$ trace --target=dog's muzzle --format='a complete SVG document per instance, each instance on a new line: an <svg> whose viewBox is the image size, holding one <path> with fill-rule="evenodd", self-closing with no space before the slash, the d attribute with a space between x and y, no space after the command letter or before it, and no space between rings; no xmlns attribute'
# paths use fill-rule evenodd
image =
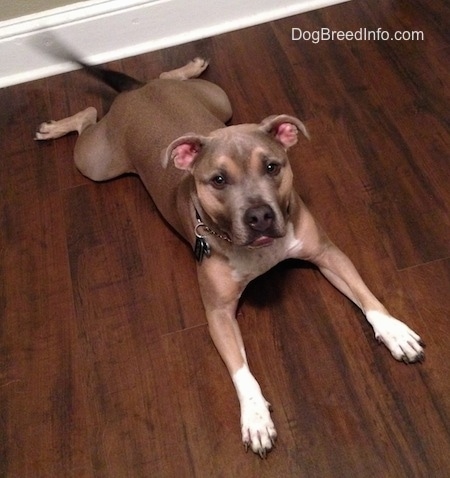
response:
<svg viewBox="0 0 450 478"><path fill-rule="evenodd" d="M249 207L245 212L243 216L243 220L247 233L247 240L245 245L252 247L261 247L271 245L275 239L283 236L285 232L284 227L284 221L281 221L272 207L268 204L263 204L257 206Z"/></svg>

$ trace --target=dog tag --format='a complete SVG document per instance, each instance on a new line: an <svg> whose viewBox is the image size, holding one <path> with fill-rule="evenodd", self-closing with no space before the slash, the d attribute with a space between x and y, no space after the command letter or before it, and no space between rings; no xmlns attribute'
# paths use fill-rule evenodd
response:
<svg viewBox="0 0 450 478"><path fill-rule="evenodd" d="M197 261L200 263L202 262L204 256L209 257L210 257L211 251L210 247L207 241L202 237L197 236L195 244L194 253Z"/></svg>

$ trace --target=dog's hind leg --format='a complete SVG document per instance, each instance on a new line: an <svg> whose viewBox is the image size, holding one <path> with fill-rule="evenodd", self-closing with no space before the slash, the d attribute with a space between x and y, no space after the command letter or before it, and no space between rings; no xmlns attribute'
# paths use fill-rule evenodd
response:
<svg viewBox="0 0 450 478"><path fill-rule="evenodd" d="M59 138L69 133L74 132L82 133L88 126L96 124L97 120L97 111L94 107L89 107L84 110L79 112L74 115L58 121L50 121L42 123L38 128L35 137L36 140L46 140Z"/></svg>
<svg viewBox="0 0 450 478"><path fill-rule="evenodd" d="M202 58L197 57L182 67L166 72L161 73L159 78L162 79L186 80L191 78L195 78L201 75L205 71L208 66L208 61Z"/></svg>
<svg viewBox="0 0 450 478"><path fill-rule="evenodd" d="M79 136L75 146L74 155L74 161L77 168L83 175L95 181L102 181L114 178L128 172L134 172L132 167L130 167L126 159L120 153L121 149L110 145L107 133L107 116L97 123L97 109L90 107L84 110L79 112L72 116L56 121L43 122L39 127L35 137L36 140L46 140L59 138L71 132L78 132Z"/></svg>

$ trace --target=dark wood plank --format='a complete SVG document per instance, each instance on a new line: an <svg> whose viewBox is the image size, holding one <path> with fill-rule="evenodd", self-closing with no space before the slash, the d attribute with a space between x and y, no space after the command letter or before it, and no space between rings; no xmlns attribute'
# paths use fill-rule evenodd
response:
<svg viewBox="0 0 450 478"><path fill-rule="evenodd" d="M0 475L10 477L78 476L87 477L209 476L408 477L447 477L450 473L450 350L447 344L450 278L448 205L449 201L448 2L418 0L403 2L356 0L334 7L112 63L112 67L147 80L200 54L213 60L204 77L225 87L234 105L233 122L254 122L274 113L293 113L305 121L313 139L302 141L291 154L296 187L334 240L350 255L373 290L394 314L421 332L427 344L427 361L418 367L399 364L374 339L360 312L334 289L312 266L290 262L280 265L250 285L243 298L239 319L252 368L272 406L280 440L266 462L244 452L240 440L238 401L226 371L209 337L199 294L191 250L163 222L138 178L130 176L96 185L79 175L71 161L76 135L48 143L35 143L32 138L36 125L49 118L61 118L93 104L103 116L115 94L80 71L0 91L0 140L2 148L0 175L0 341ZM291 27L312 31L322 27L343 31L360 29L424 30L424 42L292 42Z"/></svg>
<svg viewBox="0 0 450 478"><path fill-rule="evenodd" d="M76 342L71 325L75 316L69 276L63 212L60 206L59 189L52 146L37 150L32 137L30 126L43 107L34 88L16 87L10 93L17 108L2 132L4 142L8 133L8 147L0 173L1 192L0 279L2 352L1 361L1 385L2 441L0 473L4 476L59 475L75 456L70 447L71 434L65 432L72 429L72 418L80 417L75 395L70 388L73 363L71 351ZM19 108L23 113L17 116Z"/></svg>
<svg viewBox="0 0 450 478"><path fill-rule="evenodd" d="M377 49L360 44L357 49L352 42L324 42L317 44L291 42L290 29L298 24L296 17L276 23L275 29L283 50L288 52L290 61L302 66L294 71L299 83L299 92L305 92L312 102L311 109L327 123L333 121L330 132L338 139L337 147L346 153L345 160L359 177L361 184L367 191L369 206L373 208L380 223L380 228L386 231L383 238L400 268L437 259L449 255L449 241L438 232L442 223L448 224L448 212L442 201L448 161L447 144L448 109L442 106L442 96L436 97L448 80L444 72L437 66L438 78L430 66L438 57L442 63L448 55L447 49L427 51L424 42L406 55L399 42L380 42ZM310 15L306 21L305 30L314 31L324 27L337 30L343 27L336 22L330 8ZM419 103L426 105L426 114L415 114ZM444 172L441 184L436 185L436 170ZM405 239L399 248L396 239L400 233ZM434 152L432 163L427 156L432 148ZM325 65L318 66L324 56L328 59ZM312 124L312 133L321 131ZM377 22L367 24L375 30ZM432 25L428 25L425 36L431 31ZM377 65L385 74L370 66ZM422 127L425 121L429 127ZM347 67L339 69L343 63Z"/></svg>

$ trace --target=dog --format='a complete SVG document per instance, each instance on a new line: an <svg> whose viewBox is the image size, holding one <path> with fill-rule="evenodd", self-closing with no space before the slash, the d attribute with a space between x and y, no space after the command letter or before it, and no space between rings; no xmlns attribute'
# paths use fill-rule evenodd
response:
<svg viewBox="0 0 450 478"><path fill-rule="evenodd" d="M226 125L233 113L226 93L219 86L198 78L208 65L207 61L197 58L182 67L162 74L159 78L144 84L125 75L82 64L88 71L122 92L115 99L108 113L97 123L97 110L90 107L68 118L39 125L35 140L50 140L74 131L79 133L74 152L75 164L82 174L95 181L103 181L128 173L138 174L164 218L193 248L197 262L198 281L212 339L229 372L240 403L242 440L245 447L265 458L274 445L277 434L270 412L270 407L248 365L245 349L236 316L237 303L248 283L284 259L293 258L312 261L332 284L360 308L373 329L375 338L385 344L395 359L410 363L424 360L424 345L420 337L406 325L392 316L368 289L349 258L332 243L293 188L293 175L287 154L302 135L307 138L309 134L301 120L286 114L270 116L258 124Z"/></svg>

